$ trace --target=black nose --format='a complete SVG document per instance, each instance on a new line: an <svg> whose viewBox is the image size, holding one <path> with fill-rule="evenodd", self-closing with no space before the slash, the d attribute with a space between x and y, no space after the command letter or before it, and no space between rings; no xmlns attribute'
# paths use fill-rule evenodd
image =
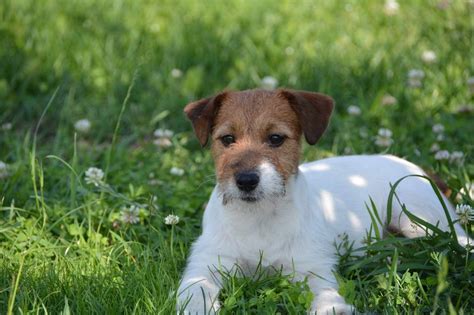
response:
<svg viewBox="0 0 474 315"><path fill-rule="evenodd" d="M253 171L243 171L245 172L240 172L235 175L235 178L237 186L240 190L247 192L249 192L255 189L258 185L259 181L259 174Z"/></svg>

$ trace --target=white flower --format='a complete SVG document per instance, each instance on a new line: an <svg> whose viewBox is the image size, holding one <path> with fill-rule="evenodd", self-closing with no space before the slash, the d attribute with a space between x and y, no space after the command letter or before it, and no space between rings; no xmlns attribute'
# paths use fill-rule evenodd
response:
<svg viewBox="0 0 474 315"><path fill-rule="evenodd" d="M444 138L444 134L438 134L436 138L436 140L442 142L440 141L444 141L445 137Z"/></svg>
<svg viewBox="0 0 474 315"><path fill-rule="evenodd" d="M157 139L156 138L153 142L154 144L161 148L166 148L172 146L172 143L170 139L174 134L173 130L159 128L154 131L154 135Z"/></svg>
<svg viewBox="0 0 474 315"><path fill-rule="evenodd" d="M95 186L99 186L104 184L103 181L104 176L104 172L100 169L95 167L90 167L85 173L85 180L87 184L94 184Z"/></svg>
<svg viewBox="0 0 474 315"><path fill-rule="evenodd" d="M4 123L3 125L2 123L1 129L4 131L8 131L12 129L12 123Z"/></svg>
<svg viewBox="0 0 474 315"><path fill-rule="evenodd" d="M166 218L165 216L164 223L167 225L174 225L178 224L180 220L179 216L170 214Z"/></svg>
<svg viewBox="0 0 474 315"><path fill-rule="evenodd" d="M382 99L382 105L385 106L391 106L396 104L397 103L397 99L393 96L389 94L385 94Z"/></svg>
<svg viewBox="0 0 474 315"><path fill-rule="evenodd" d="M468 183L463 187L462 187L458 194L456 196L456 201L461 201L463 196L467 196L470 198L468 199L474 200L474 183Z"/></svg>
<svg viewBox="0 0 474 315"><path fill-rule="evenodd" d="M445 129L445 127L441 124L435 124L434 126L433 124L432 130L434 133L439 134L443 133Z"/></svg>
<svg viewBox="0 0 474 315"><path fill-rule="evenodd" d="M139 217L139 213L140 209L136 206L133 205L128 208L126 207L122 208L121 214L122 216L122 222L130 224L135 224L139 222L140 221Z"/></svg>
<svg viewBox="0 0 474 315"><path fill-rule="evenodd" d="M157 138L159 139L155 139L153 142L155 145L161 148L166 148L172 146L172 143L170 139L168 138Z"/></svg>
<svg viewBox="0 0 474 315"><path fill-rule="evenodd" d="M384 9L384 13L388 16L392 16L397 14L399 10L399 3L395 0L386 0L385 2Z"/></svg>
<svg viewBox="0 0 474 315"><path fill-rule="evenodd" d="M428 50L423 52L421 57L422 61L428 64L435 63L437 59L436 53L434 51Z"/></svg>
<svg viewBox="0 0 474 315"><path fill-rule="evenodd" d="M180 78L182 75L182 71L179 69L175 68L171 70L171 76L174 78Z"/></svg>
<svg viewBox="0 0 474 315"><path fill-rule="evenodd" d="M347 109L347 113L352 116L359 116L361 114L361 110L359 106L353 105L349 105Z"/></svg>
<svg viewBox="0 0 474 315"><path fill-rule="evenodd" d="M262 88L271 90L276 88L278 84L278 80L275 78L271 76L266 76L261 80L261 84Z"/></svg>
<svg viewBox="0 0 474 315"><path fill-rule="evenodd" d="M463 225L465 225L469 223L469 221L474 221L474 209L469 205L466 204L456 205L456 212L459 216L459 222Z"/></svg>
<svg viewBox="0 0 474 315"><path fill-rule="evenodd" d="M411 87L415 88L423 86L422 85L422 81L425 75L424 71L422 70L417 69L413 69L408 72L408 86Z"/></svg>
<svg viewBox="0 0 474 315"><path fill-rule="evenodd" d="M285 48L285 54L288 55L293 55L294 51L294 48L290 46L289 46Z"/></svg>
<svg viewBox="0 0 474 315"><path fill-rule="evenodd" d="M460 151L453 151L450 155L450 162L452 163L461 164L463 163L464 153Z"/></svg>
<svg viewBox="0 0 474 315"><path fill-rule="evenodd" d="M149 185L154 186L160 185L164 183L161 180L157 179L153 179L155 178L151 179L148 181Z"/></svg>
<svg viewBox="0 0 474 315"><path fill-rule="evenodd" d="M474 77L470 77L467 81L468 86L470 94L473 94L474 96Z"/></svg>
<svg viewBox="0 0 474 315"><path fill-rule="evenodd" d="M159 128L154 131L154 136L158 138L169 138L173 137L174 133L173 131L168 129L163 129Z"/></svg>
<svg viewBox="0 0 474 315"><path fill-rule="evenodd" d="M392 131L388 129L384 128L380 128L382 129L379 129L378 134L376 137L375 144L380 147L388 147L393 144L392 133Z"/></svg>
<svg viewBox="0 0 474 315"><path fill-rule="evenodd" d="M408 78L411 79L423 79L425 75L423 70L417 69L411 69L408 73Z"/></svg>
<svg viewBox="0 0 474 315"><path fill-rule="evenodd" d="M175 167L172 167L170 170L170 174L178 176L180 176L184 175L184 171L185 172L183 169Z"/></svg>
<svg viewBox="0 0 474 315"><path fill-rule="evenodd" d="M2 161L0 161L0 179L1 179L5 178L9 176L8 169L8 165Z"/></svg>
<svg viewBox="0 0 474 315"><path fill-rule="evenodd" d="M378 131L378 135L382 137L391 138L392 136L392 131L386 128L380 128Z"/></svg>
<svg viewBox="0 0 474 315"><path fill-rule="evenodd" d="M380 147L388 147L393 144L393 139L389 138L385 138L381 137L378 136L375 141L375 144Z"/></svg>
<svg viewBox="0 0 474 315"><path fill-rule="evenodd" d="M87 119L80 119L82 120L78 120L74 125L74 127L76 131L82 133L88 133L91 127L91 122Z"/></svg>
<svg viewBox="0 0 474 315"><path fill-rule="evenodd" d="M441 150L437 152L436 151L435 158L437 160L448 160L450 157L450 153L446 150Z"/></svg>
<svg viewBox="0 0 474 315"><path fill-rule="evenodd" d="M438 143L433 143L430 149L430 152L436 152L440 150L440 147Z"/></svg>

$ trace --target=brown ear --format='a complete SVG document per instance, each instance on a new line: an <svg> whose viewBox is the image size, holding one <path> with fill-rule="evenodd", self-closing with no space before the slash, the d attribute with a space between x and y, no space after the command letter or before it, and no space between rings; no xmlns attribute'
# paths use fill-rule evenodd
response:
<svg viewBox="0 0 474 315"><path fill-rule="evenodd" d="M203 147L207 144L208 138L211 131L214 119L220 106L226 95L226 91L215 96L193 102L187 105L184 109L184 111L188 118L191 122L193 126L194 131L200 143Z"/></svg>
<svg viewBox="0 0 474 315"><path fill-rule="evenodd" d="M304 91L285 89L279 91L280 95L286 99L297 115L306 140L311 145L316 144L327 128L334 105L334 100L330 97L326 95L318 93Z"/></svg>

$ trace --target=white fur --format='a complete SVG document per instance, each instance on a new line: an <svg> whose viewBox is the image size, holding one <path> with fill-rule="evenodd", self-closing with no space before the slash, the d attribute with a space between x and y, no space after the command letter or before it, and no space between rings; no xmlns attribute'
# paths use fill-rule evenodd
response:
<svg viewBox="0 0 474 315"><path fill-rule="evenodd" d="M297 174L288 180L281 195L282 179L270 163L265 162L260 167L262 198L259 202L250 203L235 198L224 206L219 188L214 189L204 214L203 232L193 246L187 267L180 285L178 310L184 308L186 314L204 314L204 308L213 312L218 310L219 274L212 271L220 267L230 270L236 263L251 268L257 264L263 252L262 262L264 266L282 267L289 272L295 271L301 277L308 277L310 286L315 296L311 311L320 314L332 314L334 309L337 314L352 314L352 309L337 292L337 283L333 271L337 262L334 243L343 232L360 245L371 224L371 220L365 205L372 197L383 223L386 219L386 205L391 185L403 176L414 174L424 175L423 171L414 164L393 156L379 155L375 156L352 156L331 158L301 165ZM412 213L432 223L439 222L440 228L447 229L447 222L441 206L429 183L424 179L410 176L398 186L397 195ZM424 231L415 228L402 212L398 202L393 203L392 225L409 237L424 235ZM456 229L460 239L467 240L466 233L458 225ZM447 202L453 218L457 217L451 205ZM228 183L227 188L231 190L232 183Z"/></svg>

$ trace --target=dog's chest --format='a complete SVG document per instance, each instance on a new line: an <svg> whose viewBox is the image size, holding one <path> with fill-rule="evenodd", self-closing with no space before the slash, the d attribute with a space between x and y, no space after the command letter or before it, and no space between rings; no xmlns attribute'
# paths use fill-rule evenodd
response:
<svg viewBox="0 0 474 315"><path fill-rule="evenodd" d="M236 249L235 255L250 265L254 265L258 264L260 260L264 266L273 266L278 267L291 265L297 253L299 256L302 252L301 247L301 231L299 228L299 223L296 217L281 215L271 215L264 218L247 218L246 222L240 222L234 221L228 230L231 234L233 245L231 247Z"/></svg>

